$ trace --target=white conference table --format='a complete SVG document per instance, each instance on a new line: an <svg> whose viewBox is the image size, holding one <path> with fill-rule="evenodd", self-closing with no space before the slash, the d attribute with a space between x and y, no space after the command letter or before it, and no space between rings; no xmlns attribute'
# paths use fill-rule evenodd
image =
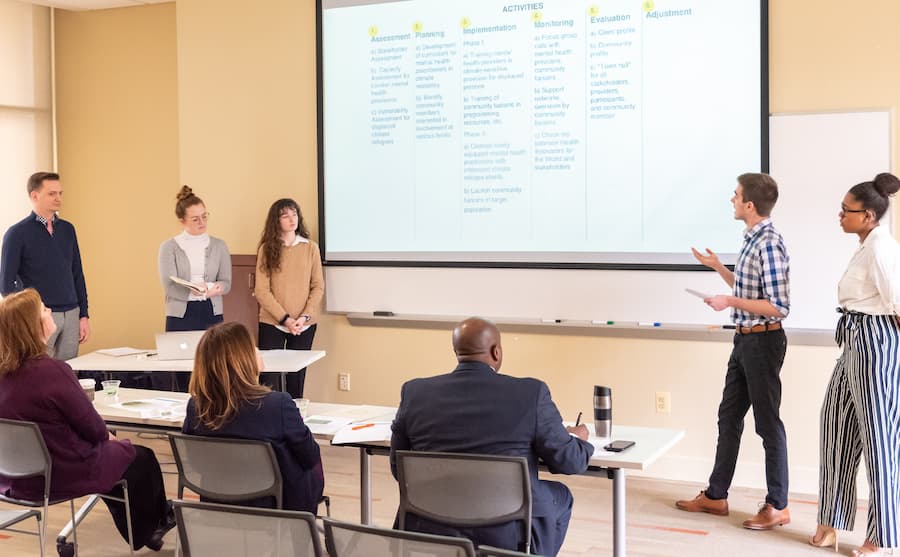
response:
<svg viewBox="0 0 900 557"><path fill-rule="evenodd" d="M74 371L92 371L108 373L134 372L141 373L164 372L190 372L193 368L193 359L177 360L160 360L149 349L147 354L116 356L93 352L66 361ZM322 350L261 350L264 366L264 373L281 373L281 391L286 391L286 374L296 372L325 357L326 352Z"/></svg>
<svg viewBox="0 0 900 557"><path fill-rule="evenodd" d="M583 475L604 476L613 481L613 556L618 557L626 557L626 470L646 470L684 437L684 431L668 429L613 425L610 438L596 438L592 424L585 424L589 428L590 436L589 440L595 447L595 452L590 461L588 471ZM612 440L625 440L634 441L635 445L622 452L608 452L602 448Z"/></svg>
<svg viewBox="0 0 900 557"><path fill-rule="evenodd" d="M596 447L585 475L609 478L613 483L613 556L624 557L626 553L626 470L646 470L684 437L684 431L668 429L613 425L611 438L596 438L591 424L586 424L590 431L589 441ZM111 428L129 431L181 431L184 412L173 412L170 416L146 415L109 405L133 400L158 398L188 401L188 394L136 389L120 389L118 397L114 399L98 391L95 396L94 407ZM389 455L390 439L382 440L336 446L356 447L360 454L360 486L361 524L372 524L371 454ZM347 418L360 422L392 420L397 408L371 405L355 405L311 402L305 415ZM605 451L602 447L612 439L635 441L635 445L619 453ZM334 434L318 434L314 432L316 439L332 441Z"/></svg>
<svg viewBox="0 0 900 557"><path fill-rule="evenodd" d="M93 404L98 413L104 420L110 429L124 431L154 433L181 432L187 402L190 397L188 393L127 388L120 388L115 396L106 395L103 390L95 392ZM396 408L370 405L353 405L310 402L306 415L328 416L358 421L392 418ZM367 449L360 447L361 462L365 461L365 467L361 467L361 507L364 517L371 517L371 477ZM170 404L162 404L170 414L165 415L156 408L143 411L123 408L121 404L149 399L163 401ZM76 513L74 523L79 525L99 500L99 496L92 494ZM69 521L58 536L57 543L64 543L73 530L73 522ZM330 441L335 435L313 433L316 439ZM325 351L318 351L320 355L314 359L319 359L325 355ZM365 524L371 524L371 519L367 518Z"/></svg>

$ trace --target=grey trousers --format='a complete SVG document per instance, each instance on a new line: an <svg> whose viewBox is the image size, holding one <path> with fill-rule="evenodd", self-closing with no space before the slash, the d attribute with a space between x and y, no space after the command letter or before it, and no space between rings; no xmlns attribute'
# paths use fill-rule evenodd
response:
<svg viewBox="0 0 900 557"><path fill-rule="evenodd" d="M48 352L50 356L56 359L65 361L73 358L78 355L80 328L79 308L74 308L64 312L52 312L52 318L57 327L56 331L48 340Z"/></svg>

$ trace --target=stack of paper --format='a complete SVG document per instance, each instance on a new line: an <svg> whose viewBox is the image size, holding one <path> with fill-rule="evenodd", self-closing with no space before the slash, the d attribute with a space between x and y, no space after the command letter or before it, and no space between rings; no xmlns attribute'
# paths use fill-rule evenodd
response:
<svg viewBox="0 0 900 557"><path fill-rule="evenodd" d="M169 279L176 283L186 287L190 289L194 293L200 295L206 295L206 284L199 284L188 281L174 275L170 275Z"/></svg>
<svg viewBox="0 0 900 557"><path fill-rule="evenodd" d="M118 348L113 348L97 350L97 353L117 357L135 355L146 354L150 352L149 350L145 350L128 347L120 347Z"/></svg>
<svg viewBox="0 0 900 557"><path fill-rule="evenodd" d="M349 444L390 441L391 437L391 422L369 422L365 423L352 423L347 425L338 431L332 440L332 444L336 445L343 444Z"/></svg>

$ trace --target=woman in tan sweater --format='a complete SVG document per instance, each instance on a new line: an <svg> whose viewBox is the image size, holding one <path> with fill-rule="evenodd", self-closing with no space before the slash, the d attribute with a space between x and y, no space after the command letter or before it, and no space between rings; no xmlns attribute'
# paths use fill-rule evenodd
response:
<svg viewBox="0 0 900 557"><path fill-rule="evenodd" d="M309 350L312 345L324 289L324 279L318 245L310 239L299 207L293 199L279 199L270 207L258 248L256 282L254 292L260 306L258 344L260 349L278 349ZM296 373L290 373L287 377L288 392L296 399L303 396L306 368Z"/></svg>

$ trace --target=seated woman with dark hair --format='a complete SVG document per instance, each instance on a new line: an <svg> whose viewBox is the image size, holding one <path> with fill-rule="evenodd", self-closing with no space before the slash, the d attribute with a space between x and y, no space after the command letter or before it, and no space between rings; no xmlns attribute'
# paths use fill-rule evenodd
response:
<svg viewBox="0 0 900 557"><path fill-rule="evenodd" d="M283 481L283 509L315 512L323 493L324 479L319 448L307 426L303 422L298 409L288 393L274 392L259 383L262 361L248 330L240 323L229 322L209 328L198 345L189 387L190 397L182 431L187 434L261 440L270 443L277 457ZM253 501L241 503L255 506L264 506L264 502Z"/></svg>
<svg viewBox="0 0 900 557"><path fill-rule="evenodd" d="M0 303L0 418L37 422L51 457L52 465L50 499L72 498L97 493L122 497L122 488L114 485L122 479L127 480L130 501L134 550L145 546L156 551L161 550L163 535L176 524L166 497L160 467L154 453L146 447L132 445L129 440L118 440L108 432L106 425L85 394L69 364L47 356L47 339L57 330L49 309L44 306L38 293L32 288L6 296ZM42 478L10 479L0 476L0 492L18 499L42 500L44 487ZM122 537L127 540L126 507L121 502L104 500Z"/></svg>

